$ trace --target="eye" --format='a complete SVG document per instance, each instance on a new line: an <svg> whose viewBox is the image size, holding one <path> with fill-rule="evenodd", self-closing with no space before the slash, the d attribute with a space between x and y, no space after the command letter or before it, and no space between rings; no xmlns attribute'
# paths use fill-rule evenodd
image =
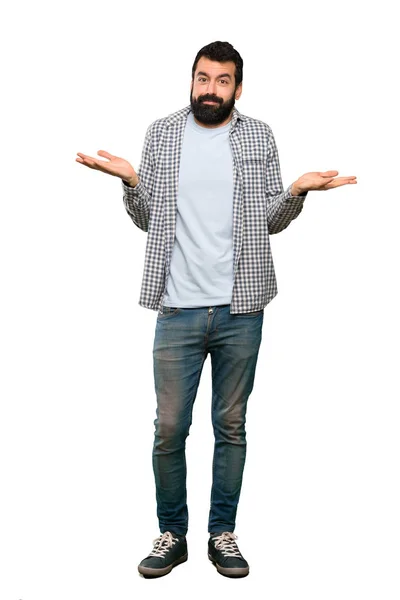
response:
<svg viewBox="0 0 400 600"><path fill-rule="evenodd" d="M221 80L221 82L226 83L228 83L227 80Z"/></svg>
<svg viewBox="0 0 400 600"><path fill-rule="evenodd" d="M198 77L199 82L200 80L204 80L205 82L205 78L203 77Z"/></svg>

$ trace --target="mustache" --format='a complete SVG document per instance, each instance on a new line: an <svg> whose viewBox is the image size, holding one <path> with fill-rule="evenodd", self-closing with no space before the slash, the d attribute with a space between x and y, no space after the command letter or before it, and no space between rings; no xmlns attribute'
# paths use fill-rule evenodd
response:
<svg viewBox="0 0 400 600"><path fill-rule="evenodd" d="M223 102L219 99L214 97L204 96L198 98L198 102L202 102L209 101L216 102L220 104Z"/></svg>

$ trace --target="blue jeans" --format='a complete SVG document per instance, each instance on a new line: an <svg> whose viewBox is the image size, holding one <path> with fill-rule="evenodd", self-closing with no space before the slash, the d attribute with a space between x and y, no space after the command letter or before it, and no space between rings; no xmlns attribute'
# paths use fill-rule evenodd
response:
<svg viewBox="0 0 400 600"><path fill-rule="evenodd" d="M248 398L253 388L257 359L262 336L264 310L250 313L230 314L230 304L197 308L179 308L164 306L157 316L153 353L155 387L157 402L154 443L152 457L156 488L157 513L161 534L168 530L184 536L188 529L188 513L186 487L186 460L185 453L186 441L192 421L192 411L204 362L210 352L212 372L212 422L215 438L208 532L234 531L246 454L245 416Z"/></svg>

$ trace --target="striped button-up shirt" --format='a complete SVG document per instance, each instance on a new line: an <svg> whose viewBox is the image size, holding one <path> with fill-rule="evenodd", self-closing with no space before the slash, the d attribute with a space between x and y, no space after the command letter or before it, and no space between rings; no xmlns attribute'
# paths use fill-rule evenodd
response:
<svg viewBox="0 0 400 600"><path fill-rule="evenodd" d="M231 314L252 312L262 310L278 292L269 236L286 228L301 212L307 193L296 197L291 194L291 185L284 191L282 183L278 153L271 127L262 121L243 115L234 106L230 123L229 137L233 160L234 187L233 208L233 260L234 282L230 307ZM139 180L136 186L132 187L122 180L124 206L136 226L148 233L139 305L162 312L175 236L180 157L187 117L191 109L190 105L178 111L155 121L147 128L140 165L137 171Z"/></svg>

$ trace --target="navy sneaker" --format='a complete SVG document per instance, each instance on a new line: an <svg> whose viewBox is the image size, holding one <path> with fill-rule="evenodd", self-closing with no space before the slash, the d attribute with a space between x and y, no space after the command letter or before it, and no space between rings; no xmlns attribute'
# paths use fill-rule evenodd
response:
<svg viewBox="0 0 400 600"><path fill-rule="evenodd" d="M150 578L159 577L167 574L177 565L186 561L188 557L186 536L177 535L169 531L166 531L153 541L154 547L148 556L142 560L138 566L138 571L146 578Z"/></svg>
<svg viewBox="0 0 400 600"><path fill-rule="evenodd" d="M212 563L216 566L218 572L229 577L243 577L248 575L249 571L249 565L240 552L235 540L239 537L232 532L227 532L211 534L208 543L208 557Z"/></svg>

